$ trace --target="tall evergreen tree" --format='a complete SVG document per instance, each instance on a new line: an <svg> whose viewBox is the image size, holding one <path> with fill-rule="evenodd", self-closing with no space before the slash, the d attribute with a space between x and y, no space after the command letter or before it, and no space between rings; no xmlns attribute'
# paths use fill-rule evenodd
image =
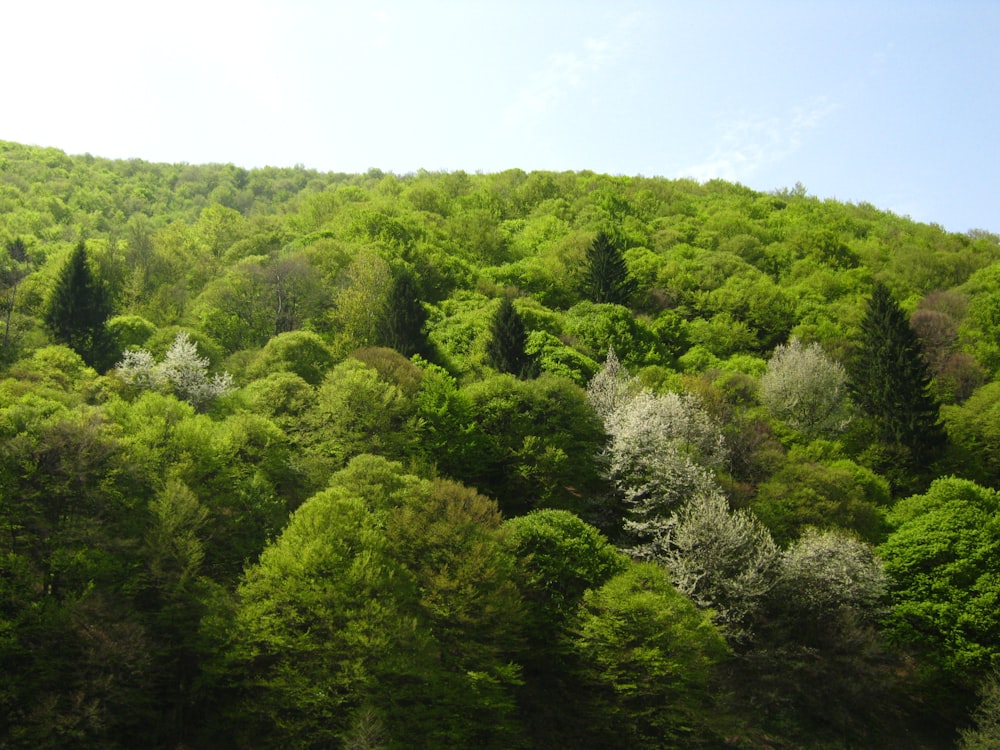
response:
<svg viewBox="0 0 1000 750"><path fill-rule="evenodd" d="M596 237L586 251L586 265L584 269L583 290L588 299L596 303L610 303L627 305L636 289L635 280L630 277L622 252L610 236L602 231Z"/></svg>
<svg viewBox="0 0 1000 750"><path fill-rule="evenodd" d="M917 336L906 315L883 283L876 282L861 324L860 345L849 369L852 391L856 403L874 420L881 440L886 446L907 455L912 468L926 466L934 451L944 444L945 434L939 420L939 405L929 389L930 378Z"/></svg>
<svg viewBox="0 0 1000 750"><path fill-rule="evenodd" d="M412 273L404 268L397 268L393 272L387 299L380 338L385 345L408 357L417 354L426 354L428 347L426 335L423 329L428 317L420 299L420 293Z"/></svg>
<svg viewBox="0 0 1000 750"><path fill-rule="evenodd" d="M523 320L509 298L504 298L492 319L490 329L490 339L487 345L487 363L500 372L512 374L520 378L532 377L535 373L535 362L526 352L527 335Z"/></svg>
<svg viewBox="0 0 1000 750"><path fill-rule="evenodd" d="M28 273L30 269L27 254L27 248L23 240L19 237L6 244L8 259L0 258L0 306L4 319L4 331L0 348L0 359L6 360L10 357L13 344L11 335L12 329L13 316L17 303L17 295L19 284Z"/></svg>
<svg viewBox="0 0 1000 750"><path fill-rule="evenodd" d="M104 324L112 312L111 303L106 287L92 272L88 263L85 243L81 240L74 249L59 274L44 316L45 323L57 341L65 344L76 351L87 364L99 369L110 365L109 341Z"/></svg>

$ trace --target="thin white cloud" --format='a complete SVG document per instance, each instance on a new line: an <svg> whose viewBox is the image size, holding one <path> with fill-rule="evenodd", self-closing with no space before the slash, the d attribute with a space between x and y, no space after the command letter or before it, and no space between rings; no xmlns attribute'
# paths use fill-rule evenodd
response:
<svg viewBox="0 0 1000 750"><path fill-rule="evenodd" d="M637 22L638 14L634 13L621 19L610 33L602 37L585 39L580 50L552 54L545 66L533 74L529 84L522 89L516 100L503 110L503 122L509 126L522 126L528 124L556 107L570 92L583 86L592 76L613 64L627 44L627 36Z"/></svg>
<svg viewBox="0 0 1000 750"><path fill-rule="evenodd" d="M805 136L838 108L837 104L827 97L818 97L793 107L782 115L768 117L757 115L746 117L729 124L711 154L703 160L680 170L678 176L692 177L701 181L716 178L732 181L746 180L763 167L782 161L797 151L801 146Z"/></svg>

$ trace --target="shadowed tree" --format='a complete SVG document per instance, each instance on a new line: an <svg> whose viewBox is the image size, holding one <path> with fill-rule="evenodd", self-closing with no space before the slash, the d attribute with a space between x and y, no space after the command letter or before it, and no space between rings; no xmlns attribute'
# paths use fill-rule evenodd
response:
<svg viewBox="0 0 1000 750"><path fill-rule="evenodd" d="M412 273L404 268L397 268L393 270L386 302L380 338L380 343L391 348L408 357L417 354L427 355L429 348L424 328L428 315L421 302L419 290Z"/></svg>
<svg viewBox="0 0 1000 750"><path fill-rule="evenodd" d="M861 324L860 344L849 369L850 383L854 400L873 420L883 445L894 455L904 457L911 468L926 466L947 439L939 421L939 405L929 389L930 379L919 341L907 317L884 284L876 282Z"/></svg>
<svg viewBox="0 0 1000 750"><path fill-rule="evenodd" d="M630 276L621 251L608 234L601 231L586 250L586 264L584 270L583 291L587 298L596 303L607 303L627 305L636 288L636 282Z"/></svg>
<svg viewBox="0 0 1000 750"><path fill-rule="evenodd" d="M88 263L85 243L81 240L74 249L59 274L44 316L44 321L56 340L76 350L88 365L101 369L110 364L105 323L112 313L110 297L104 284L93 274Z"/></svg>
<svg viewBox="0 0 1000 750"><path fill-rule="evenodd" d="M490 338L486 348L487 364L502 373L507 373L523 379L534 376L536 367L533 360L526 352L527 334L523 320L509 298L504 298L492 319L490 327Z"/></svg>
<svg viewBox="0 0 1000 750"><path fill-rule="evenodd" d="M14 343L11 338L13 316L17 303L17 295L19 284L30 271L30 266L27 255L27 248L23 240L19 237L8 243L6 248L8 257L7 263L0 257L0 309L4 317L4 330L0 352L0 357L7 358L10 354Z"/></svg>

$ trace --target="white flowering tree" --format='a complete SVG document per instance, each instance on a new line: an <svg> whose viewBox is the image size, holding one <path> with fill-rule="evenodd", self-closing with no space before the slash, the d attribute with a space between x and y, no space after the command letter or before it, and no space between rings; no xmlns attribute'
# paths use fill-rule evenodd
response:
<svg viewBox="0 0 1000 750"><path fill-rule="evenodd" d="M605 363L589 382L587 386L587 395L590 403L602 420L607 420L612 413L635 397L642 390L637 378L629 374L620 363L613 349L609 349Z"/></svg>
<svg viewBox="0 0 1000 750"><path fill-rule="evenodd" d="M702 608L713 610L716 621L730 637L739 640L745 635L748 620L775 583L781 559L779 551L767 529L749 512L743 510L731 511L725 497L718 491L707 491L698 494L684 505L673 518L661 561L669 571L674 585Z"/></svg>
<svg viewBox="0 0 1000 750"><path fill-rule="evenodd" d="M158 364L150 352L144 349L124 351L122 360L116 365L116 374L124 382L136 388L169 391L197 408L201 408L232 390L232 376L228 373L208 374L209 360L198 355L197 347L186 332L179 332L162 360Z"/></svg>
<svg viewBox="0 0 1000 750"><path fill-rule="evenodd" d="M775 592L786 604L815 616L822 616L846 607L862 613L875 613L885 601L889 580L882 563L872 546L846 532L837 530L817 530L811 527L782 554L779 575Z"/></svg>
<svg viewBox="0 0 1000 750"><path fill-rule="evenodd" d="M608 475L630 512L624 526L636 543L627 550L633 557L648 560L660 557L673 513L688 499L702 493L719 491L713 472L724 463L728 455L721 429L694 394L658 393L640 388L637 381L624 372L613 353L609 352L608 361L588 386L588 396L596 411L602 416L608 437L606 456Z"/></svg>
<svg viewBox="0 0 1000 750"><path fill-rule="evenodd" d="M840 433L850 421L847 378L844 366L827 356L819 343L805 345L794 336L787 345L780 345L776 348L760 381L760 400L775 418L811 437Z"/></svg>

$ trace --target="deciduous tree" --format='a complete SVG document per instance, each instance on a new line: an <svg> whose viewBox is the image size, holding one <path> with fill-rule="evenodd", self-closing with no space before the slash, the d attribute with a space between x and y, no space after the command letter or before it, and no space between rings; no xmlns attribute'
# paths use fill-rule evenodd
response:
<svg viewBox="0 0 1000 750"><path fill-rule="evenodd" d="M794 336L788 344L777 346L760 381L760 399L773 416L810 437L838 433L846 427L850 417L847 388L847 375L843 366L828 357L817 343L805 345Z"/></svg>

